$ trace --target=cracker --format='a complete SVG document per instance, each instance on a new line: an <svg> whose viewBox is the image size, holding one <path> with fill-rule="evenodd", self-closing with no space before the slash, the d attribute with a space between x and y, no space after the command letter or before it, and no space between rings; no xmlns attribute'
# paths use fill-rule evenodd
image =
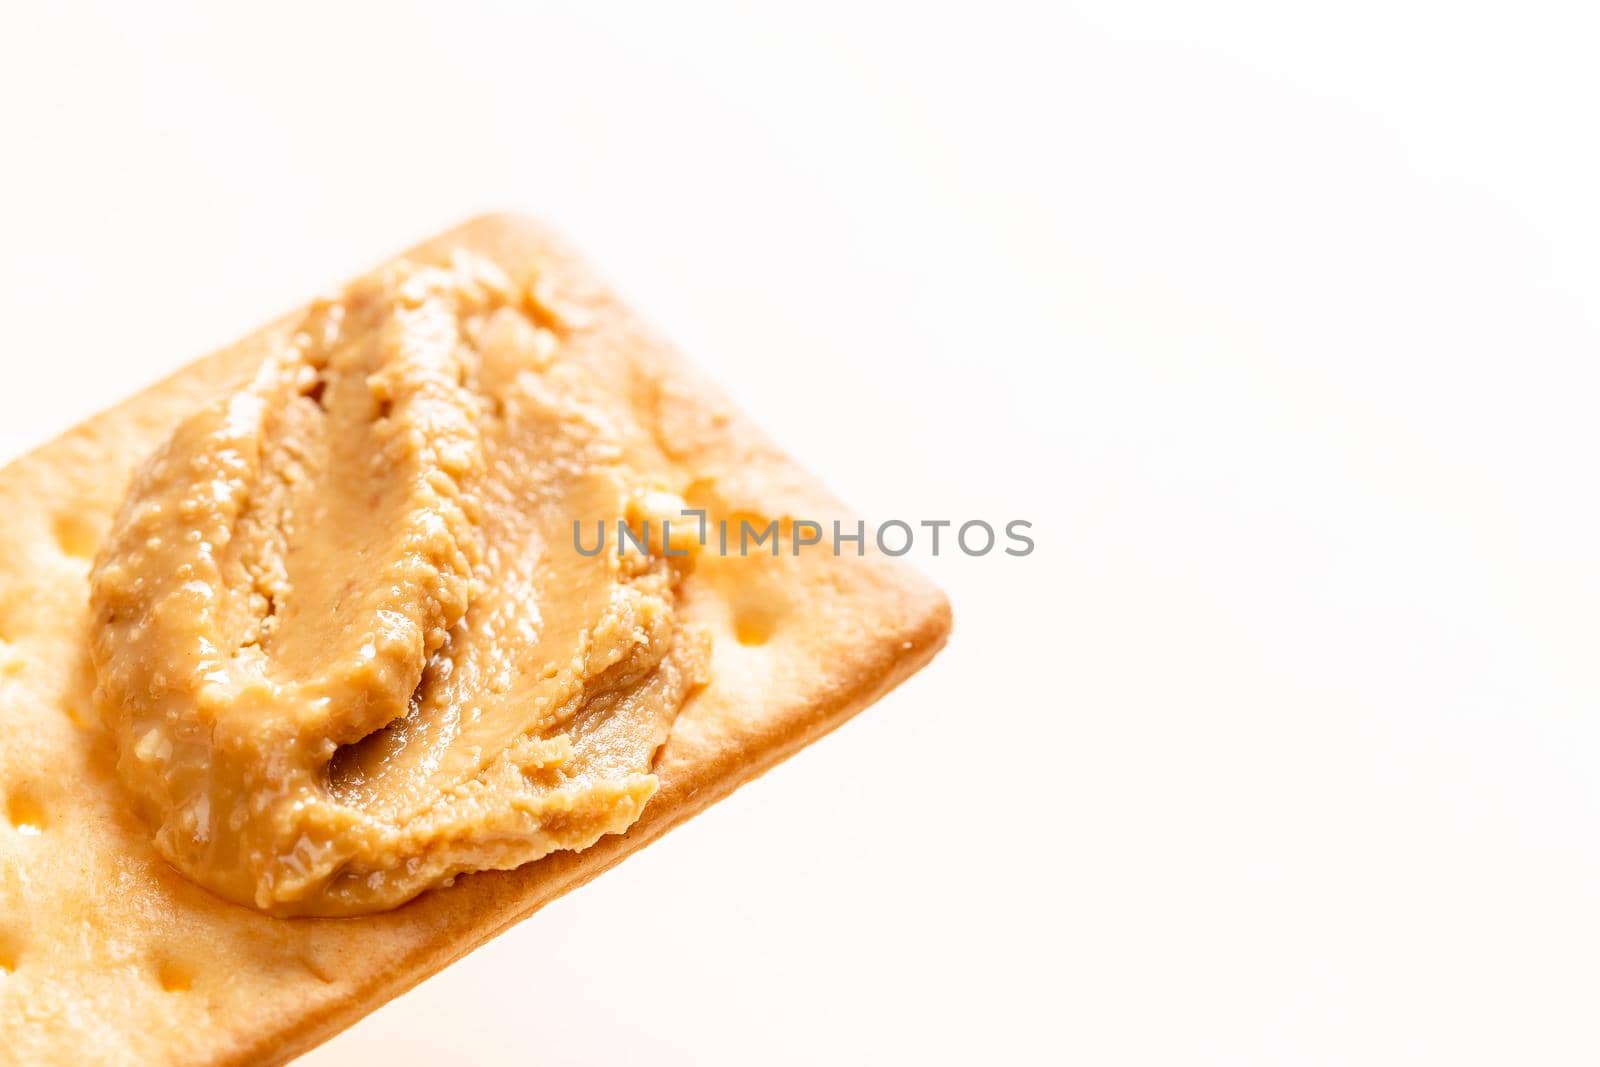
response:
<svg viewBox="0 0 1600 1067"><path fill-rule="evenodd" d="M880 555L820 552L708 561L684 583L684 611L714 634L712 683L685 706L656 762L661 788L632 829L577 853L559 853L513 871L473 874L391 912L352 919L276 919L221 901L183 878L160 860L116 779L114 746L98 721L85 646L88 568L134 468L196 405L245 383L265 355L287 340L298 312L205 359L0 470L0 916L0 1060L31 1063L115 1062L205 1064L278 1062L303 1052L749 781L835 727L915 671L943 645L951 623L945 597L915 571ZM652 436L663 457L693 480L691 499L722 515L852 522L845 509L732 408L720 393L651 332L547 228L518 216L491 216L472 221L405 254L415 262L443 262L458 248L491 257L516 279L538 279L539 295L566 330L565 356L585 360L609 383L617 411Z"/></svg>

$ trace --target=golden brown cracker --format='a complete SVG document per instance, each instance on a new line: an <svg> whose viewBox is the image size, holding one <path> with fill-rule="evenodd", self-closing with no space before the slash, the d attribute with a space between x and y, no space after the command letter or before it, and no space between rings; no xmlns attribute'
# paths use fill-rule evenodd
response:
<svg viewBox="0 0 1600 1067"><path fill-rule="evenodd" d="M294 314L193 365L0 470L0 1062L217 1064L277 1062L304 1051L762 773L882 695L925 663L945 641L951 620L944 596L914 570L868 551L703 559L684 587L684 609L713 633L712 682L686 705L657 761L661 789L629 832L510 871L471 875L392 912L353 919L276 919L220 900L175 874L157 855L116 778L114 749L99 724L85 649L88 568L134 467L197 405L248 380L266 354L284 342L300 317ZM561 326L565 356L585 360L608 384L615 410L651 435L664 457L689 476L690 503L718 515L774 521L847 519L848 511L772 444L610 292L564 244L539 223L511 215L473 220L406 253L413 261L443 262L458 248L489 256L514 277L534 283L547 314Z"/></svg>

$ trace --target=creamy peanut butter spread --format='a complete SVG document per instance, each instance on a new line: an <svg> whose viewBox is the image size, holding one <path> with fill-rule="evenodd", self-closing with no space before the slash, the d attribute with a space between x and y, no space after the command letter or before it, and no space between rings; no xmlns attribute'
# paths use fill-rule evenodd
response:
<svg viewBox="0 0 1600 1067"><path fill-rule="evenodd" d="M193 414L138 474L92 573L93 649L102 713L119 743L119 773L151 823L159 852L189 877L224 897L280 915L346 915L391 908L464 872L515 867L557 850L582 848L632 825L657 786L650 767L684 701L706 680L707 638L680 621L677 589L692 561L663 551L580 554L572 523L643 523L676 505L662 479L633 465L580 367L563 360L561 340L532 295L485 260L459 257L446 267L396 266L313 308L286 349L268 358L251 385Z"/></svg>

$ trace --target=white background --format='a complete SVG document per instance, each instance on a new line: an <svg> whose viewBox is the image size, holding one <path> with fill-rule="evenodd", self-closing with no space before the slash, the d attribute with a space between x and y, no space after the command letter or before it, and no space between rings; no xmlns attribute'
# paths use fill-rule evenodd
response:
<svg viewBox="0 0 1600 1067"><path fill-rule="evenodd" d="M1600 28L1587 5L1388 3L889 6L875 5L262 5L254 16L114 4L72 12L13 4L0 19L0 451L10 456L427 233L487 208L531 209L563 227L642 308L804 461L873 518L1031 519L1039 547L1030 559L921 558L955 600L958 632L936 665L824 743L338 1038L308 1063L773 1064L908 1062L1593 1064L1600 1055L1600 518L1596 502L1600 320Z"/></svg>

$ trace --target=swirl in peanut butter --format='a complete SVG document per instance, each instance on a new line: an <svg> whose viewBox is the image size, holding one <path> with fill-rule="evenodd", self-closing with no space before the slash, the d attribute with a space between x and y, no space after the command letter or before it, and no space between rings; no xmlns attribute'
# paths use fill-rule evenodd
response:
<svg viewBox="0 0 1600 1067"><path fill-rule="evenodd" d="M119 742L119 772L152 824L159 852L191 878L226 898L280 915L347 915L391 908L464 872L509 868L628 829L657 787L650 767L684 701L705 680L705 637L681 624L675 604L688 559L643 553L584 557L571 547L572 522L641 520L640 503L670 489L636 472L583 377L524 291L485 260L459 258L446 267L396 267L313 309L286 348L268 358L251 385L193 414L138 474L92 574L93 642L102 711Z"/></svg>

